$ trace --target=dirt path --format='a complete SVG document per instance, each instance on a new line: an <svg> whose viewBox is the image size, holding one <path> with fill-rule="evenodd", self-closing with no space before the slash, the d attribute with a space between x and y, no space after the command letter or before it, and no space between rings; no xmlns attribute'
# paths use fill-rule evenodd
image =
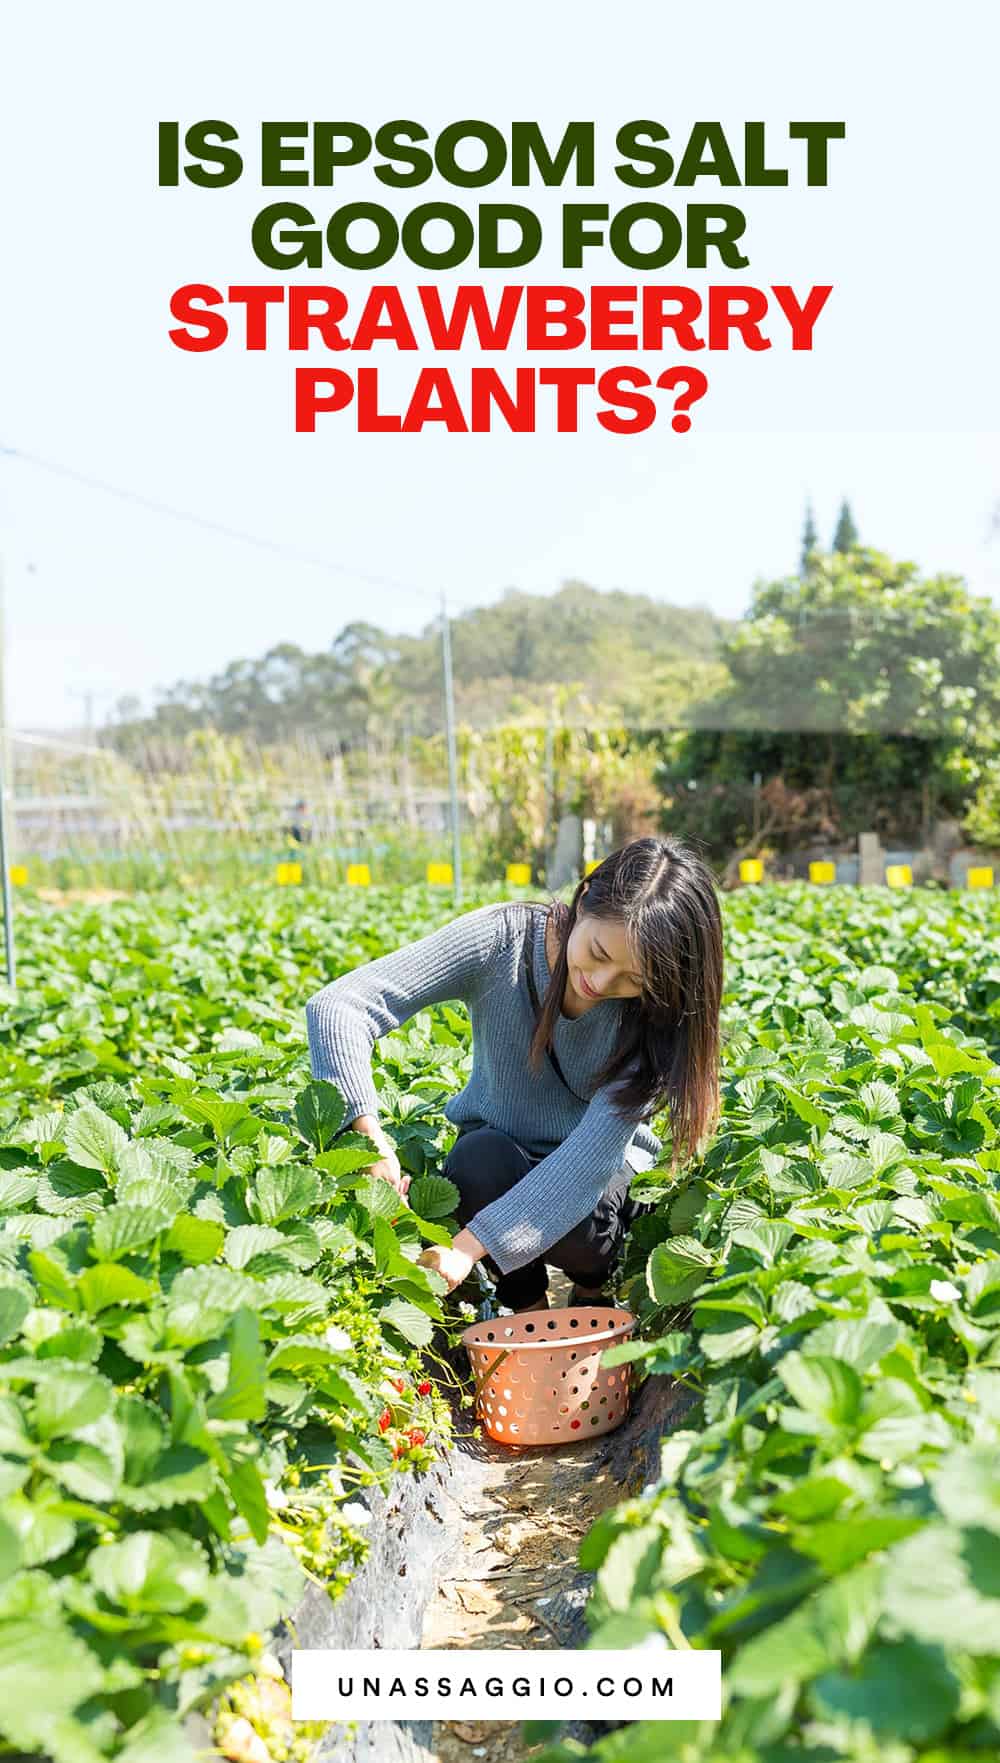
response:
<svg viewBox="0 0 1000 1763"><path fill-rule="evenodd" d="M576 1565L580 1543L601 1513L660 1479L662 1437L680 1424L696 1399L693 1391L668 1377L649 1377L636 1389L627 1419L608 1434L564 1446L519 1448L476 1436L468 1355L453 1340L442 1350L453 1375L446 1384L455 1420L454 1438L424 1476L395 1478L387 1494L374 1490L371 1550L355 1579L334 1604L320 1584L309 1584L289 1621L280 1624L272 1648L289 1683L293 1648L372 1649L578 1649L586 1644L590 1631L584 1615L594 1577ZM483 1720L456 1700L454 1719L331 1723L310 1755L319 1763L530 1763L521 1721ZM589 1745L611 1728L606 1722L567 1721L563 1735ZM211 1749L212 1723L196 1715L195 1748ZM568 1282L550 1269L552 1302L561 1306L568 1297Z"/></svg>
<svg viewBox="0 0 1000 1763"><path fill-rule="evenodd" d="M454 1517L463 1534L461 1552L427 1609L420 1645L425 1648L563 1647L577 1645L586 1631L582 1616L589 1580L576 1565L579 1543L601 1512L641 1488L649 1470L648 1451L630 1449L625 1433L629 1422L613 1434L563 1447L511 1448L484 1437L476 1446L477 1472ZM527 1756L519 1722L460 1720L434 1722L432 1753L439 1763L522 1763ZM550 1302L558 1306L567 1302L569 1281L550 1269Z"/></svg>

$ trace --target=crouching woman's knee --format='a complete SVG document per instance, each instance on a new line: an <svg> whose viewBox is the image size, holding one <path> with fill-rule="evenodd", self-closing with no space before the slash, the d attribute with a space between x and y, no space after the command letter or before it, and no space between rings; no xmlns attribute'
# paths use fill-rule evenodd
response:
<svg viewBox="0 0 1000 1763"><path fill-rule="evenodd" d="M601 1210L584 1220L547 1251L545 1258L582 1286L595 1288L601 1285L614 1269L620 1257L624 1233L619 1219L607 1217Z"/></svg>
<svg viewBox="0 0 1000 1763"><path fill-rule="evenodd" d="M483 1127L464 1132L456 1140L444 1163L442 1172L458 1189L460 1198L455 1210L459 1223L465 1225L476 1213L515 1185L528 1171L531 1161L511 1137L496 1129Z"/></svg>

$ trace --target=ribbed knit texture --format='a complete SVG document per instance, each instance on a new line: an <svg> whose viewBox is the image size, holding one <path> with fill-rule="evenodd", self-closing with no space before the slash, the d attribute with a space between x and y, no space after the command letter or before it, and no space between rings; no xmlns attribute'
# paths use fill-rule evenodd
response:
<svg viewBox="0 0 1000 1763"><path fill-rule="evenodd" d="M372 1078L371 1057L374 1041L433 1003L460 999L469 1009L473 1041L473 1070L467 1085L446 1103L445 1116L455 1125L472 1122L497 1128L542 1160L508 1191L472 1217L467 1225L505 1274L540 1256L591 1212L624 1163L640 1171L656 1162L661 1143L646 1124L621 1117L605 1085L586 1103L594 1077L613 1050L621 1018L621 1004L608 998L576 1018L558 1017L553 1044L572 1096L545 1058L537 1074L527 1063L534 1018L521 961L527 917L532 916L534 976L540 999L551 979L545 949L546 910L523 902L503 902L471 910L430 935L337 978L307 1001L306 1016L313 1074L335 1084L348 1102L348 1119L379 1112L379 1095Z"/></svg>

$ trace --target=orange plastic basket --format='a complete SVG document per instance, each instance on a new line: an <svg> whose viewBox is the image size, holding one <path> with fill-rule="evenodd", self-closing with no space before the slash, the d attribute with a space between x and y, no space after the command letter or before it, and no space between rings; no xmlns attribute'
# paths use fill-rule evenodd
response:
<svg viewBox="0 0 1000 1763"><path fill-rule="evenodd" d="M600 1369L602 1351L632 1335L636 1320L630 1311L620 1308L595 1305L530 1311L481 1321L465 1329L461 1338L469 1354L476 1386L476 1415L491 1439L515 1447L571 1443L611 1431L627 1417L632 1386L632 1364Z"/></svg>

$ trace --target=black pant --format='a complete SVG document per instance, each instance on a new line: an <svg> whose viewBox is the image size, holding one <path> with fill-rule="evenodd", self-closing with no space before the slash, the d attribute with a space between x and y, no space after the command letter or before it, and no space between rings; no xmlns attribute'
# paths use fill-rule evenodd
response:
<svg viewBox="0 0 1000 1763"><path fill-rule="evenodd" d="M596 1289L603 1283L619 1257L622 1241L635 1215L649 1209L628 1197L633 1171L625 1164L615 1173L593 1212L531 1262L508 1273L502 1273L489 1255L483 1261L497 1287L497 1302L515 1309L543 1302L548 1288L546 1262L558 1267L581 1286ZM442 1171L459 1188L460 1197L455 1214L463 1227L480 1210L514 1186L541 1158L524 1150L512 1138L497 1129L465 1123L460 1129Z"/></svg>

